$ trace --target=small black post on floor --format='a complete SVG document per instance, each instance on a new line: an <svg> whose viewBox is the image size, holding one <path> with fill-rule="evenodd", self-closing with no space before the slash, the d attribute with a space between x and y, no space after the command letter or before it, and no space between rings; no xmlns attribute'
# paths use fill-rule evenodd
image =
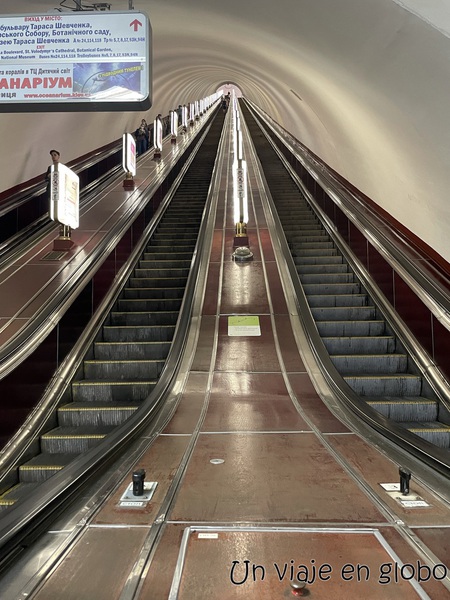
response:
<svg viewBox="0 0 450 600"><path fill-rule="evenodd" d="M409 484L411 477L411 473L405 469L401 467L399 468L400 482L400 490L403 495L408 495L410 491Z"/></svg>
<svg viewBox="0 0 450 600"><path fill-rule="evenodd" d="M144 482L146 473L144 469L139 469L134 471L132 476L133 488L133 496L142 496L144 493Z"/></svg>

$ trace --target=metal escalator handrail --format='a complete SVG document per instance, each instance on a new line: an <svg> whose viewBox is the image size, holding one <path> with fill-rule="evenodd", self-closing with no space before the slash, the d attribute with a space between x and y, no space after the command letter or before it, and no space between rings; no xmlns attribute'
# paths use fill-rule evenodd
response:
<svg viewBox="0 0 450 600"><path fill-rule="evenodd" d="M432 444L386 418L371 407L367 405L345 381L337 370L331 359L318 330L304 291L297 273L296 267L271 195L268 190L267 194L272 220L279 239L285 265L290 277L290 283L294 289L294 296L297 309L297 315L301 322L312 353L329 388L335 397L354 414L365 423L418 460L446 478L450 478L450 456L449 452ZM267 133L263 131L266 138L275 150L280 155Z"/></svg>
<svg viewBox="0 0 450 600"><path fill-rule="evenodd" d="M220 173L215 166L211 182L209 195L203 215L209 217L202 219L197 243L181 309L170 351L159 380L143 405L120 427L115 430L102 442L87 452L79 456L69 465L40 485L36 492L10 509L0 521L0 563L25 537L38 528L55 512L69 501L88 478L119 454L123 447L128 444L154 419L160 408L170 394L186 341L198 276L200 268L206 268L202 261L203 247L206 228L211 225L211 191L220 179ZM111 288L82 336L55 376L54 389L49 391L47 411L51 403L55 408L68 382L75 372L120 292L128 279L138 258L140 257L168 204L172 195L201 145L209 129L207 128L173 185L168 195L158 210L129 259L116 277L114 288ZM45 406L39 415L42 420L47 419ZM223 134L219 146L219 152L224 153ZM218 110L212 110L212 117ZM30 426L27 434L31 433Z"/></svg>
<svg viewBox="0 0 450 600"><path fill-rule="evenodd" d="M291 136L287 136L285 131L272 119L251 102L246 100L251 107L289 150L347 217L373 245L427 307L441 324L450 332L450 297L448 289L440 285L430 272L423 268L423 261L413 261L408 253L403 250L404 242L403 238L367 204L357 197L355 193L344 186L327 167L313 156Z"/></svg>

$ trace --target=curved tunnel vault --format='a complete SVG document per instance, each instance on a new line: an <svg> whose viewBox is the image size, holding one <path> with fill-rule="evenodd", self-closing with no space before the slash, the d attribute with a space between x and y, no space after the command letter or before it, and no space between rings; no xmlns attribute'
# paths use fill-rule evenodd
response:
<svg viewBox="0 0 450 600"><path fill-rule="evenodd" d="M153 107L144 114L84 113L0 115L3 139L15 140L4 153L0 168L2 190L10 189L46 171L49 147L60 148L63 162L68 162L120 138L124 131L133 131L142 116L150 121L159 113L165 113L177 106L211 94L222 84L233 82L239 89L341 175L385 210L448 261L450 257L448 242L450 219L447 197L450 184L450 139L447 134L450 123L450 110L447 99L450 95L450 19L439 1L389 0L362 3L358 0L325 0L313 3L306 0L280 0L275 3L258 0L220 2L208 0L191 0L188 4L179 0L141 0L135 9L148 13L153 29ZM20 10L26 15L64 9L54 0L22 0ZM17 0L2 0L3 14L17 14ZM110 0L111 10L128 11L128 0Z"/></svg>

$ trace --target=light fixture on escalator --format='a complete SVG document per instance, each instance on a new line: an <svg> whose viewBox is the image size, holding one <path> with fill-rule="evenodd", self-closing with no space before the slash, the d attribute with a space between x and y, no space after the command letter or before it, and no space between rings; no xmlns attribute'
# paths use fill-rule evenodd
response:
<svg viewBox="0 0 450 600"><path fill-rule="evenodd" d="M235 119L235 127L233 133L234 138L233 143L234 158L232 167L233 183L233 198L234 220L236 229L234 240L234 247L243 247L248 246L247 226L248 218L247 176L247 164L243 157L243 150L242 133L240 129L240 121L236 114Z"/></svg>
<svg viewBox="0 0 450 600"><path fill-rule="evenodd" d="M154 160L160 160L162 152L163 128L162 119L161 114L158 114L154 121L153 130L153 144L155 149L154 152L154 157L153 155Z"/></svg>
<svg viewBox="0 0 450 600"><path fill-rule="evenodd" d="M178 125L178 114L176 110L171 110L169 114L170 114L170 124L171 140L171 144L175 145L177 143Z"/></svg>

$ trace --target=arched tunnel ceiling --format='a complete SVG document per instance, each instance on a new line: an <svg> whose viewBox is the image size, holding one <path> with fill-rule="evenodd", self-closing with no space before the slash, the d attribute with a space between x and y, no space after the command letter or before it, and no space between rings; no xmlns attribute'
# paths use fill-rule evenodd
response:
<svg viewBox="0 0 450 600"><path fill-rule="evenodd" d="M120 137L124 131L133 131L142 116L151 121L158 112L165 113L179 104L211 94L224 81L231 82L343 176L450 261L448 242L450 217L448 205L450 141L448 134L449 118L450 13L446 0L271 0L133 0L134 8L149 15L153 31L153 107L147 113L45 114L0 115L4 138L18 141L4 155L1 168L3 191L45 171L48 162L47 147L59 147L66 162ZM4 14L45 13L60 6L58 0L2 0L0 11ZM108 0L112 10L128 10L129 0ZM75 7L74 0L65 0L65 7Z"/></svg>

